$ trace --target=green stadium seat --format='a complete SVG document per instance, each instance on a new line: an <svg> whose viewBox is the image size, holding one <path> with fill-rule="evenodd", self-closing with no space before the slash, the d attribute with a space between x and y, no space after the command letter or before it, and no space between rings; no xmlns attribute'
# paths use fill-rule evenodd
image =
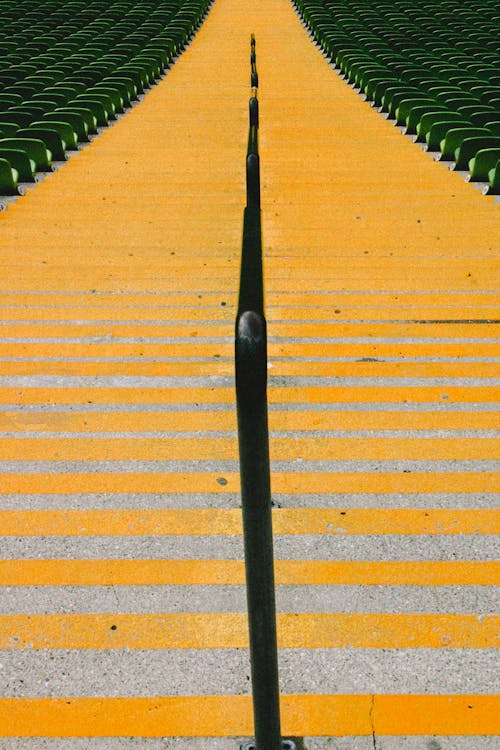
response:
<svg viewBox="0 0 500 750"><path fill-rule="evenodd" d="M29 100L34 94L39 93L43 90L43 85L38 86L34 86L30 84L16 83L9 86L4 89L3 93L8 94L13 93L18 94L22 97L23 101Z"/></svg>
<svg viewBox="0 0 500 750"><path fill-rule="evenodd" d="M54 112L48 113L44 116L40 122L51 121L55 121L68 124L74 132L76 139L80 142L89 142L89 133L87 125L84 118L81 115L74 112L63 112L56 110Z"/></svg>
<svg viewBox="0 0 500 750"><path fill-rule="evenodd" d="M455 160L455 155L464 140L474 138L487 137L491 134L486 129L482 128L482 129L470 126L459 128L450 127L440 144L441 156L441 160ZM467 168L467 163L466 165L461 168Z"/></svg>
<svg viewBox="0 0 500 750"><path fill-rule="evenodd" d="M29 123L33 121L32 115L26 112L13 112L9 110L0 114L0 128L3 129L8 126L17 126L17 130L20 127L26 127Z"/></svg>
<svg viewBox="0 0 500 750"><path fill-rule="evenodd" d="M137 100L137 89L132 79L121 78L120 76L115 76L111 74L102 79L102 80L98 85L109 86L118 90L125 106L129 106L133 100Z"/></svg>
<svg viewBox="0 0 500 750"><path fill-rule="evenodd" d="M108 110L98 95L92 96L88 96L85 94L81 94L67 104L70 107L83 107L91 111L96 120L99 127L105 127L107 124L110 117Z"/></svg>
<svg viewBox="0 0 500 750"><path fill-rule="evenodd" d="M22 104L24 98L20 94L10 93L12 94L0 93L0 107L3 111L13 106Z"/></svg>
<svg viewBox="0 0 500 750"><path fill-rule="evenodd" d="M22 107L18 108L18 111L28 111L34 115L32 116L41 116L46 113L51 111L61 105L56 101L51 99L50 100L48 96L43 99L31 100L22 105Z"/></svg>
<svg viewBox="0 0 500 750"><path fill-rule="evenodd" d="M485 105L480 105L474 104L458 108L457 112L458 111L466 117L471 117L477 114L485 113L489 113L491 115L496 113L492 108Z"/></svg>
<svg viewBox="0 0 500 750"><path fill-rule="evenodd" d="M414 107L419 107L426 105L431 109L435 104L435 100L428 98L424 95L401 100L395 111L396 124L401 125L405 124L411 112Z"/></svg>
<svg viewBox="0 0 500 750"><path fill-rule="evenodd" d="M0 87L5 88L13 85L20 80L21 75L19 74L16 75L13 71L11 74L9 67L9 73L4 72L0 73Z"/></svg>
<svg viewBox="0 0 500 750"><path fill-rule="evenodd" d="M30 85L37 85L41 84L42 90L52 85L56 80L56 76L49 74L45 71L40 71L34 76L29 76L24 79L23 83Z"/></svg>
<svg viewBox="0 0 500 750"><path fill-rule="evenodd" d="M457 149L455 156L455 169L460 170L468 170L470 160L481 150L500 148L500 138L492 136L490 137L473 137L465 139Z"/></svg>
<svg viewBox="0 0 500 750"><path fill-rule="evenodd" d="M489 182L489 174L496 166L500 159L500 148L493 148L491 149L487 149L479 150L469 162L470 180L471 181Z"/></svg>
<svg viewBox="0 0 500 750"><path fill-rule="evenodd" d="M449 108L453 111L458 111L459 108L472 105L476 103L479 105L479 102L475 102L475 100L471 97L462 97L450 96L452 97L447 97L443 100Z"/></svg>
<svg viewBox="0 0 500 750"><path fill-rule="evenodd" d="M431 107L425 105L413 106L410 111L406 120L406 127L405 134L417 134L419 127L422 120L426 115L444 113L448 114L448 111L445 105L433 103ZM417 136L416 141L421 142L425 141L425 137L421 138Z"/></svg>
<svg viewBox="0 0 500 750"><path fill-rule="evenodd" d="M82 93L87 89L84 83L73 81L63 81L65 82L60 82L53 85L51 90L55 93L61 92L67 98L67 102L77 95Z"/></svg>
<svg viewBox="0 0 500 750"><path fill-rule="evenodd" d="M500 97L500 88L486 85L480 86L475 86L470 89L471 94L473 94L480 99L481 103L487 104L492 99Z"/></svg>
<svg viewBox="0 0 500 750"><path fill-rule="evenodd" d="M484 128L488 130L493 133L495 137L500 136L500 115L498 115L496 119L489 121L488 121L484 124Z"/></svg>
<svg viewBox="0 0 500 750"><path fill-rule="evenodd" d="M70 123L59 120L54 115L54 113L50 113L43 120L33 122L30 126L30 128L40 128L44 129L48 128L57 132L61 138L65 145L65 150L78 150L78 139L77 134Z"/></svg>
<svg viewBox="0 0 500 750"><path fill-rule="evenodd" d="M500 161L498 161L496 165L489 171L488 176L488 181L489 185L483 192L487 195L500 195Z"/></svg>
<svg viewBox="0 0 500 750"><path fill-rule="evenodd" d="M113 77L117 76L121 78L122 77L133 80L137 94L142 94L145 88L148 88L149 84L149 79L144 75L135 69L133 69L124 65L113 71Z"/></svg>
<svg viewBox="0 0 500 750"><path fill-rule="evenodd" d="M128 76L132 77L136 84L139 91L139 84L141 87L141 93L145 90L149 88L151 84L154 80L147 69L146 66L135 63L131 61L131 62L125 64L116 69L116 72L124 73Z"/></svg>
<svg viewBox="0 0 500 750"><path fill-rule="evenodd" d="M27 115L34 119L43 116L46 108L39 103L37 105L27 102L21 105L16 105L10 108L5 114L14 114L18 113L22 115Z"/></svg>
<svg viewBox="0 0 500 750"><path fill-rule="evenodd" d="M472 124L468 120L452 119L444 119L433 123L426 135L427 150L432 151L438 151L441 147L441 143L445 138L449 130L464 129L469 130L472 128Z"/></svg>
<svg viewBox="0 0 500 750"><path fill-rule="evenodd" d="M0 148L18 149L26 152L30 158L35 161L37 171L48 172L52 171L52 154L46 147L45 143L39 139L20 137L0 139Z"/></svg>
<svg viewBox="0 0 500 750"><path fill-rule="evenodd" d="M115 112L123 112L124 108L124 101L119 89L101 82L96 84L88 89L88 95L95 93L104 94L109 97L114 107Z"/></svg>
<svg viewBox="0 0 500 750"><path fill-rule="evenodd" d="M66 105L68 106L55 109L53 113L49 113L51 117L63 118L66 114L71 115L76 115L82 118L87 129L87 134L97 134L97 120L92 110L85 106L80 106Z"/></svg>
<svg viewBox="0 0 500 750"><path fill-rule="evenodd" d="M54 103L54 106L64 106L68 100L68 96L62 93L58 93L53 88L49 91L45 91L38 94L34 94L30 101L34 103L39 102L49 101Z"/></svg>
<svg viewBox="0 0 500 750"><path fill-rule="evenodd" d="M384 76L375 76L366 81L364 92L369 100L372 100L379 107L382 99L378 102L376 100L376 90L392 84L393 85L399 82L396 78L389 75Z"/></svg>
<svg viewBox="0 0 500 750"><path fill-rule="evenodd" d="M32 160L24 150L16 149L0 148L0 159L5 159L18 171L18 180L21 182L35 182L36 163L33 159Z"/></svg>
<svg viewBox="0 0 500 750"><path fill-rule="evenodd" d="M10 137L10 136L14 136L18 129L19 129L17 125L13 130L8 124L6 125L0 122L0 139Z"/></svg>
<svg viewBox="0 0 500 750"><path fill-rule="evenodd" d="M483 110L479 112L475 112L470 115L470 119L475 125L479 127L483 127L487 122L492 121L496 119L500 116L500 112L491 109L487 110Z"/></svg>
<svg viewBox="0 0 500 750"><path fill-rule="evenodd" d="M48 150L50 150L53 159L59 161L66 161L66 143L57 130L43 123L43 127L30 125L28 128L20 129L16 135L19 138L33 138L44 142Z"/></svg>
<svg viewBox="0 0 500 750"><path fill-rule="evenodd" d="M427 139L427 135L435 122L444 122L448 119L451 123L455 120L463 120L459 112L431 112L421 117L417 130L417 143L425 143Z"/></svg>
<svg viewBox="0 0 500 750"><path fill-rule="evenodd" d="M420 90L415 87L401 86L391 87L387 88L382 98L382 105L381 103L382 110L387 112L390 118L395 116L396 109L399 105L400 101L402 101L416 95L425 95Z"/></svg>
<svg viewBox="0 0 500 750"><path fill-rule="evenodd" d="M0 195L19 195L18 184L18 173L16 169L12 167L9 161L3 158L0 158Z"/></svg>

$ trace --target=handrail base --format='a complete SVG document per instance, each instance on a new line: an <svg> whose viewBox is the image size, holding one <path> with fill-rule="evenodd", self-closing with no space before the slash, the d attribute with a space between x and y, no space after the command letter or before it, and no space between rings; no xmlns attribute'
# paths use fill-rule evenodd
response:
<svg viewBox="0 0 500 750"><path fill-rule="evenodd" d="M291 738L282 738L282 750L305 750L304 746L304 742L302 737L295 737ZM240 750L258 750L254 739L241 743Z"/></svg>

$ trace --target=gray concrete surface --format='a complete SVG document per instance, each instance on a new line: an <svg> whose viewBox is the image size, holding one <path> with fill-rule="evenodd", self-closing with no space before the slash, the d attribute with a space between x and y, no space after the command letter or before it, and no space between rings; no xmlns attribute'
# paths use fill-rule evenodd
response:
<svg viewBox="0 0 500 750"><path fill-rule="evenodd" d="M237 444L234 440L234 459L216 458L216 452L213 460L149 460L129 458L122 460L80 460L0 460L0 469L1 473L46 474L91 473L178 473L193 472L198 474L220 472L238 472ZM481 472L497 472L500 468L500 461L484 459L462 460L409 460L405 459L395 460L390 459L370 460L308 460L292 455L300 450L300 440L290 448L292 456L289 460L273 460L273 446L271 442L271 468L273 472L296 473L354 473L381 472L394 473L407 471L416 473ZM130 445L125 441L123 449L133 455Z"/></svg>
<svg viewBox="0 0 500 750"><path fill-rule="evenodd" d="M400 560L404 561L467 560L498 560L499 544L496 535L386 535L370 536L366 535L332 536L310 535L284 536L276 535L274 541L275 558L280 559L307 560ZM6 559L45 559L49 558L104 559L170 559L243 559L243 542L241 536L178 536L101 536L4 537L2 544L2 556Z"/></svg>
<svg viewBox="0 0 500 750"><path fill-rule="evenodd" d="M141 614L201 612L246 612L246 599L244 585L148 585L138 586L116 585L112 586L39 586L3 587L0 599L0 615L10 614L121 613ZM495 586L458 585L454 586L373 586L336 584L332 585L277 585L276 590L276 604L278 612L357 613L425 613L474 614L478 615L495 614L500 610L500 594Z"/></svg>
<svg viewBox="0 0 500 750"><path fill-rule="evenodd" d="M234 737L204 737L124 738L103 738L46 739L38 738L0 738L0 750L19 750L20 745L25 750L239 750L240 744L250 738ZM456 736L452 737L434 736L420 736L416 737L400 736L391 737L385 736L373 736L351 737L304 737L304 750L498 750L498 738L482 736Z"/></svg>
<svg viewBox="0 0 500 750"><path fill-rule="evenodd" d="M101 696L146 697L152 695L234 695L250 693L249 655L246 649L207 649L200 650L83 650L3 651L0 660L0 671L4 697L30 697ZM421 649L281 649L279 658L281 691L286 694L307 693L387 694L400 693L429 694L493 694L500 688L495 649Z"/></svg>
<svg viewBox="0 0 500 750"><path fill-rule="evenodd" d="M89 492L88 494L63 494L47 495L39 494L19 495L0 495L0 510L57 509L61 510L78 509L126 509L203 508L236 508L242 506L239 495L230 493L226 494L149 494L143 493L134 495L125 493L101 494ZM273 492L273 501L277 506L289 508L344 508L435 508L466 509L499 507L500 497L499 493L483 494L476 493L462 494L439 493L427 494L368 494L320 494L289 495Z"/></svg>

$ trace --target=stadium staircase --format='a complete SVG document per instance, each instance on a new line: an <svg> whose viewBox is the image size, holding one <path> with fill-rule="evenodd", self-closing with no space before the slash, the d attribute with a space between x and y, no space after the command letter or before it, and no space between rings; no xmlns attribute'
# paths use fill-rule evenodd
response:
<svg viewBox="0 0 500 750"><path fill-rule="evenodd" d="M438 94L397 88L405 76L377 49L377 75L395 86L392 100L363 69L351 20L349 45L327 26L338 3L297 3L303 17L288 0L140 3L24 2L0 3L2 22L17 36L0 47L15 62L0 72L0 177L13 193L44 175L24 196L11 196L0 216L0 471L0 750L228 750L253 734L238 473L233 344L240 262L249 81L248 41L254 31L258 45L264 267L269 344L269 408L283 734L314 750L494 750L499 727L495 600L498 515L492 505L497 497L498 275L498 223L494 197L465 182L463 170L447 170L393 125L396 120L451 147L448 115L458 114L462 131L480 123L455 103L434 109ZM137 32L137 55L131 63L119 40ZM359 3L343 3L351 18L369 19ZM419 23L407 2L389 6ZM431 124L428 112L447 114ZM472 107L485 107L478 91Z"/></svg>

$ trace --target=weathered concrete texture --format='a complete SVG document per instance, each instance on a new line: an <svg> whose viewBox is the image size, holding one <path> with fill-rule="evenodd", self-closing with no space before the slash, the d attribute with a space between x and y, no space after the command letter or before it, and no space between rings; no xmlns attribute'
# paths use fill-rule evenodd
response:
<svg viewBox="0 0 500 750"><path fill-rule="evenodd" d="M173 377L145 377L129 375L122 376L118 375L114 376L84 375L80 376L60 375L46 375L42 373L26 377L22 375L16 376L0 375L0 387L25 388L31 387L50 388L93 388L97 387L116 388L195 388L206 387L210 388L217 387L234 387L234 378L223 376L194 377L180 375Z"/></svg>
<svg viewBox="0 0 500 750"><path fill-rule="evenodd" d="M241 507L241 500L238 494L204 494L200 493L184 494L148 494L144 493L130 494L123 493L109 494L80 494L72 493L65 495L0 495L0 510L43 509L79 510L94 509L129 509L202 508L234 508ZM461 504L453 504L455 508L462 507Z"/></svg>
<svg viewBox="0 0 500 750"><path fill-rule="evenodd" d="M207 473L220 471L237 472L239 468L236 445L234 459L194 460L145 460L141 459L101 461L95 460L72 461L12 460L0 461L0 471L4 473L45 474L98 473L128 473L135 472L158 473L182 472ZM289 460L271 460L271 469L276 472L302 473L306 472L327 473L407 472L421 473L468 472L492 472L500 470L500 461L482 459L460 460L424 460L392 460L388 459L376 460L306 460L299 457Z"/></svg>
<svg viewBox="0 0 500 750"><path fill-rule="evenodd" d="M0 387L22 388L33 387L46 387L87 388L91 387L122 388L165 388L234 387L234 377L215 374L207 377L189 376L145 376L123 375L83 375L79 376L63 375L35 374L30 376L20 375L0 375ZM475 377L393 377L301 376L291 376L275 375L269 372L269 383L270 387L317 386L341 386L346 387L359 386L414 387L437 386L446 387L461 386L465 387L500 386L500 378L490 377L479 378Z"/></svg>
<svg viewBox="0 0 500 750"><path fill-rule="evenodd" d="M499 410L497 403L479 402L454 403L440 402L401 403L397 402L338 402L326 399L328 391L324 390L324 401L316 403L304 401L286 401L283 394L283 400L268 404L269 412L285 410L289 412L305 410L313 416L316 411L325 412L333 411L369 413L376 412L420 412L461 413L492 412L496 415ZM0 404L0 412L12 412L41 414L50 413L67 414L76 413L96 413L101 414L124 413L165 413L183 411L206 412L235 411L235 404L228 399L234 394L229 391L225 397L229 400L216 403L160 403L90 403L26 404L10 403Z"/></svg>
<svg viewBox="0 0 500 750"><path fill-rule="evenodd" d="M409 736L390 737L377 735L373 737L348 737L342 738L304 737L304 743L307 750L497 750L497 744L498 738L482 736L455 736L451 737L441 736Z"/></svg>
<svg viewBox="0 0 500 750"><path fill-rule="evenodd" d="M24 614L105 613L218 612L246 612L245 590L242 585L222 586L215 585L181 586L138 586L41 586L5 587L0 598L0 614ZM500 608L500 594L495 586L379 586L349 585L311 586L277 585L276 590L277 611L282 612L339 612L420 613L495 614Z"/></svg>
<svg viewBox="0 0 500 750"><path fill-rule="evenodd" d="M380 438L411 438L415 439L436 438L453 438L468 439L495 438L500 437L498 431L493 429L473 430L430 429L426 430L369 430L357 431L341 429L335 430L314 430L312 419L308 430L307 426L299 433L289 430L269 430L269 438L287 438L291 439L310 438L321 439L326 438L351 439ZM63 431L43 431L27 430L21 434L17 431L10 431L0 432L0 439L93 439L115 439L123 440L191 438L237 438L237 432L232 430L222 431L214 429L194 431L142 431L136 430L128 432L103 431L99 432Z"/></svg>
<svg viewBox="0 0 500 750"><path fill-rule="evenodd" d="M0 750L18 750L22 746L23 750L238 750L241 743L250 739L241 737L207 737L123 738L79 738L67 739L49 738L0 738ZM304 750L498 750L498 737L472 736L432 736L408 737L402 736L390 737L386 736L344 737L304 737Z"/></svg>
<svg viewBox="0 0 500 750"><path fill-rule="evenodd" d="M187 494L147 494L143 493L131 494L83 494L69 493L65 495L45 495L41 494L19 495L0 495L0 510L59 509L59 510L110 509L221 508L241 508L241 497L237 494L203 494L199 493ZM500 495L496 493L483 494L475 493L462 494L426 493L390 494L310 494L292 495L273 493L273 501L276 506L288 508L333 508L436 508L465 509L497 507L500 503Z"/></svg>
<svg viewBox="0 0 500 750"><path fill-rule="evenodd" d="M318 337L305 336L301 338L297 337L272 335L268 337L268 344L315 344L367 344L371 345L388 343L395 344L414 344L427 343L428 339L413 337L392 337L342 336L334 337L330 336ZM58 336L16 336L9 337L0 335L0 343L14 343L89 344L110 342L111 336L104 334L100 336L64 336L64 327ZM141 336L139 328L136 336L128 336L112 335L112 344L140 343L145 344L163 344L180 343L193 344L193 338L188 336L148 335ZM232 336L206 336L196 336L196 344L215 343L225 343L230 344L234 341ZM493 338L467 337L460 339L461 343L472 344L478 343L499 344L500 340ZM437 337L432 339L434 343L456 343L455 339L443 337ZM3 326L7 321L0 321L0 334ZM116 325L116 321L110 321L109 326ZM57 325L57 321L50 321L50 325ZM172 321L166 321L167 326ZM158 321L151 321L152 325ZM82 329L83 335L86 329Z"/></svg>
<svg viewBox="0 0 500 750"><path fill-rule="evenodd" d="M373 536L355 535L337 536L304 535L284 536L276 535L274 539L275 559L314 560L406 560L410 561L433 560L495 560L498 556L498 541L495 535L387 535ZM164 558L193 559L243 559L243 539L238 536L214 536L176 536L136 537L126 536L106 537L57 536L51 537L5 537L2 541L2 556L6 559L45 559L50 558L75 559L160 559Z"/></svg>
<svg viewBox="0 0 500 750"><path fill-rule="evenodd" d="M250 690L249 656L247 649L181 649L158 651L100 651L90 650L4 651L1 655L1 671L4 697L62 697L75 695L75 685L79 696L151 696L153 686L156 695L232 695L247 694ZM492 694L499 688L494 649L423 649L281 649L279 654L281 691L286 694L308 693L317 694L347 693L380 694L406 693L421 694Z"/></svg>

